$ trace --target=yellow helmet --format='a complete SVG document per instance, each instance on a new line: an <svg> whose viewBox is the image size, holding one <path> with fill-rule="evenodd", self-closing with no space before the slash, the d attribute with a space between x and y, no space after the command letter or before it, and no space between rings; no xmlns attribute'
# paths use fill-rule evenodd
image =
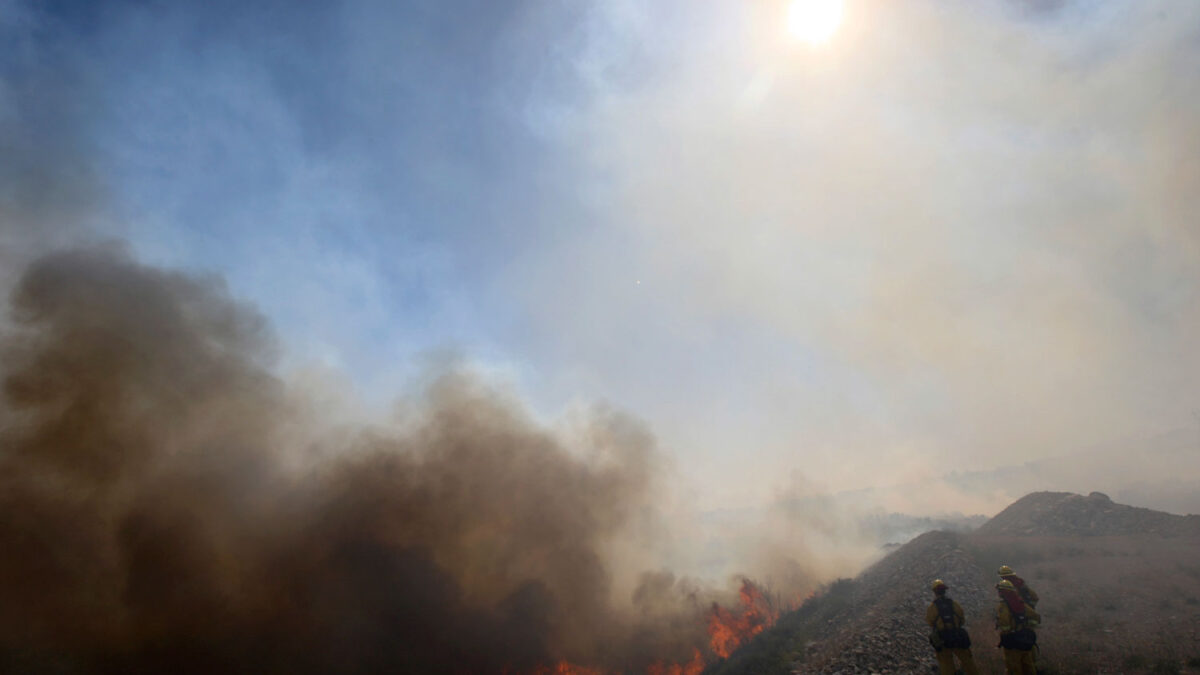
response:
<svg viewBox="0 0 1200 675"><path fill-rule="evenodd" d="M931 584L931 590L935 591L941 588L947 588L947 586L943 580L939 579L935 579Z"/></svg>
<svg viewBox="0 0 1200 675"><path fill-rule="evenodd" d="M1001 577L1016 575L1012 568L1007 565L1002 565L998 571L998 575L1003 576Z"/></svg>
<svg viewBox="0 0 1200 675"><path fill-rule="evenodd" d="M1016 591L1016 587L1012 582L1005 579L996 584L996 589L1003 591Z"/></svg>

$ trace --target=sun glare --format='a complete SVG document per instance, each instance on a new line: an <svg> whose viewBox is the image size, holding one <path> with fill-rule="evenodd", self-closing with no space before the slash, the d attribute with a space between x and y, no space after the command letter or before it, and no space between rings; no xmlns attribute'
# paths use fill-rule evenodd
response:
<svg viewBox="0 0 1200 675"><path fill-rule="evenodd" d="M797 39L812 45L818 45L827 42L836 32L842 22L843 14L843 0L791 0L788 11L787 22L788 33Z"/></svg>

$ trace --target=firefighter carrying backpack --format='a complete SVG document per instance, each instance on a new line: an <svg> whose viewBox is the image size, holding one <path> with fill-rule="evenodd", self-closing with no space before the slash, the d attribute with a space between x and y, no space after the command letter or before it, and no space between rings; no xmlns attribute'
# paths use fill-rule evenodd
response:
<svg viewBox="0 0 1200 675"><path fill-rule="evenodd" d="M1035 648L1037 640L1036 633L1031 626L1036 624L1036 618L1032 622L1026 611L1014 612L1010 610L1013 623L1013 630L1002 635L1000 647L1022 651L1030 651Z"/></svg>
<svg viewBox="0 0 1200 675"><path fill-rule="evenodd" d="M969 634L959 623L957 616L954 611L954 604L952 600L943 596L933 599L943 629L935 630L929 639L937 652L944 648L953 649L965 649L971 646Z"/></svg>

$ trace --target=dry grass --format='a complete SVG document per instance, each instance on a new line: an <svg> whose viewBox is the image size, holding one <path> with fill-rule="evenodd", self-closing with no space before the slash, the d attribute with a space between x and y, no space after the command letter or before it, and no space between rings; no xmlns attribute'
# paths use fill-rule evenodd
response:
<svg viewBox="0 0 1200 675"><path fill-rule="evenodd" d="M1188 538L1164 538L1147 535L1105 537L971 537L968 546L982 568L990 571L1002 564L1012 565L1042 597L1037 610L1042 614L1040 672L1069 673L1123 672L1128 673L1175 673L1200 665L1200 554L1200 541ZM970 617L977 645L976 658L994 672L1003 671L990 615Z"/></svg>

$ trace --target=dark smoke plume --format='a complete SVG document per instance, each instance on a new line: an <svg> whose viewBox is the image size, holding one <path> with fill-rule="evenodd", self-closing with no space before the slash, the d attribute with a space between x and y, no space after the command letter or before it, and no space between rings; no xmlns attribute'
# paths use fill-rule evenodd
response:
<svg viewBox="0 0 1200 675"><path fill-rule="evenodd" d="M308 411L272 372L275 347L270 329L256 312L231 300L220 281L158 270L139 264L117 247L95 247L46 255L28 267L11 296L11 321L3 342L3 424L0 441L0 668L7 672L441 672L456 673L523 672L564 659L628 671L691 649L696 621L670 632L660 620L678 615L687 586L668 575L648 575L635 602L644 616L614 606L604 550L648 505L654 459L652 438L638 423L615 413L596 413L577 449L529 421L516 403L460 371L436 377L408 424L357 431L343 447L325 448L309 433ZM653 620L662 636L639 629L640 620Z"/></svg>

